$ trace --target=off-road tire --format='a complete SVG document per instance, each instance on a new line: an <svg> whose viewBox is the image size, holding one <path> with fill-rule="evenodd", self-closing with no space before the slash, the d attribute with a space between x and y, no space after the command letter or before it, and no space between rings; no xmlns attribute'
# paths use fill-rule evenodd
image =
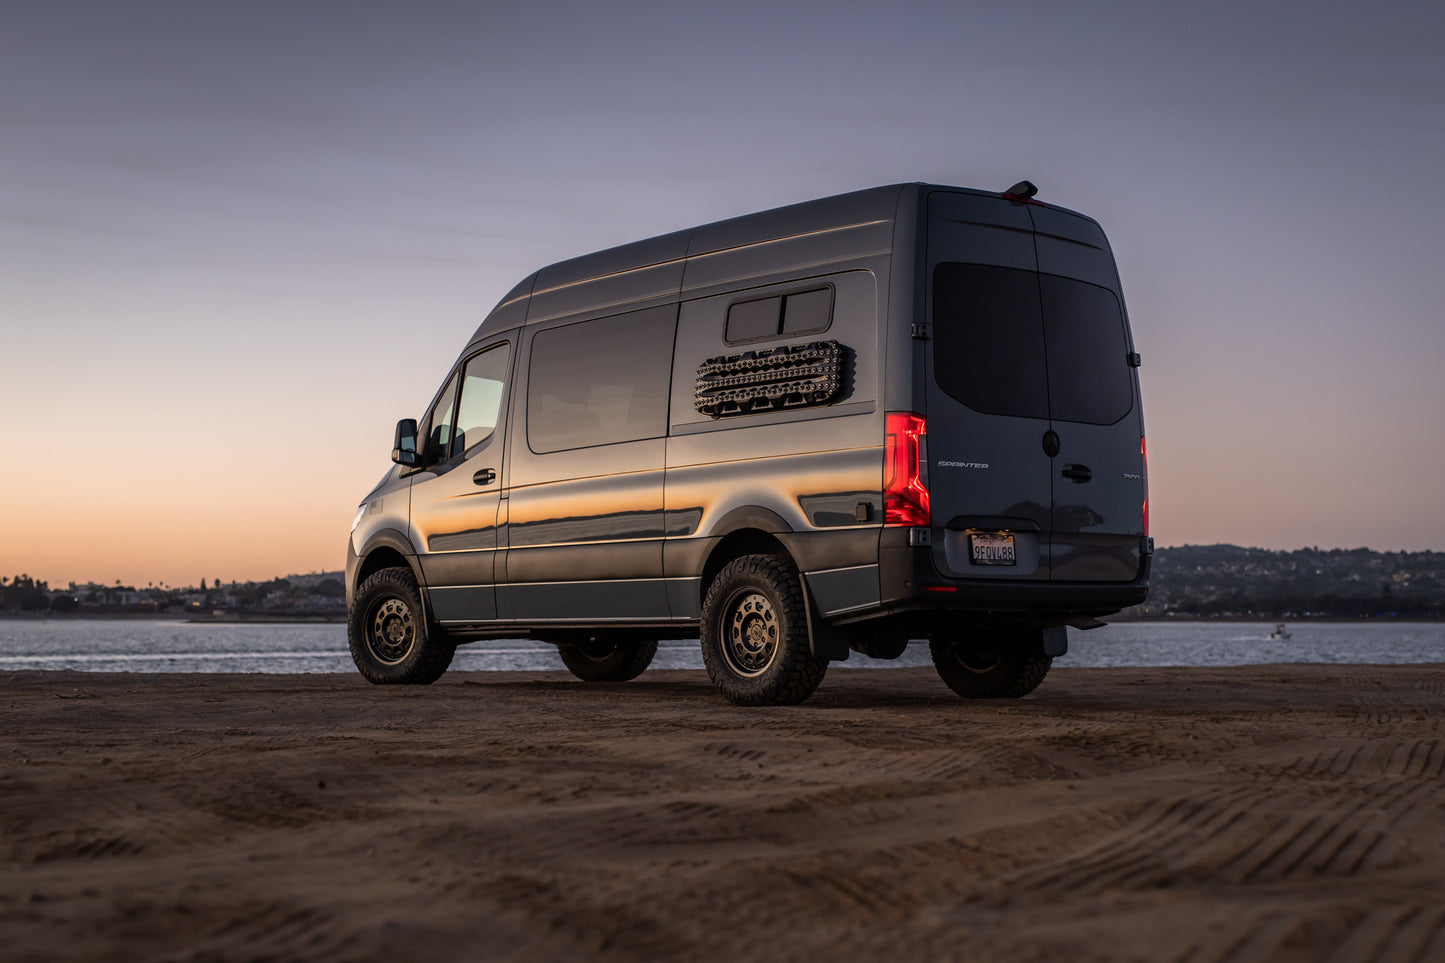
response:
<svg viewBox="0 0 1445 963"><path fill-rule="evenodd" d="M454 655L455 646L428 627L417 582L411 571L403 567L392 567L373 573L356 590L348 615L348 640L353 659L362 675L373 684L431 684L446 671Z"/></svg>
<svg viewBox="0 0 1445 963"><path fill-rule="evenodd" d="M703 601L700 637L703 660L712 683L727 700L739 706L792 705L806 700L820 684L828 666L827 660L813 657L809 644L804 594L798 573L789 561L772 555L748 555L729 562L714 578Z"/></svg>
<svg viewBox="0 0 1445 963"><path fill-rule="evenodd" d="M580 644L560 644L558 648L562 661L573 675L586 682L621 682L633 680L648 667L655 656L658 645L656 640L632 640L616 641L599 640Z"/></svg>
<svg viewBox="0 0 1445 963"><path fill-rule="evenodd" d="M1043 681L1052 663L1052 658L1005 646L995 649L989 645L950 639L930 640L930 653L939 676L955 693L966 698L1019 698L1031 692Z"/></svg>

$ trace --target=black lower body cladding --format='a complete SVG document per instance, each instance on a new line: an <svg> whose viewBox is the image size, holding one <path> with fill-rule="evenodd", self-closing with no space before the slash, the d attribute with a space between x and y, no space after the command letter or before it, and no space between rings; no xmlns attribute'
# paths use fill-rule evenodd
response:
<svg viewBox="0 0 1445 963"><path fill-rule="evenodd" d="M949 578L940 574L934 566L931 547L906 545L907 528L884 529L879 554L881 591L880 608L886 613L918 613L925 618L928 614L955 613L966 619L975 614L1003 615L1030 624L1065 624L1072 617L1096 617L1108 615L1144 601L1147 596L1151 556L1143 555L1136 578L1128 582L1092 582L971 580Z"/></svg>

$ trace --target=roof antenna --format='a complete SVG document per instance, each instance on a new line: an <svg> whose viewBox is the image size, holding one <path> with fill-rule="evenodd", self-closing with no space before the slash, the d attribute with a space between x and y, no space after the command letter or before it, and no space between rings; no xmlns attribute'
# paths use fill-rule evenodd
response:
<svg viewBox="0 0 1445 963"><path fill-rule="evenodd" d="M1002 196L1006 199L1020 201L1025 201L1037 195L1038 189L1034 184L1027 180L1022 180L1004 192Z"/></svg>

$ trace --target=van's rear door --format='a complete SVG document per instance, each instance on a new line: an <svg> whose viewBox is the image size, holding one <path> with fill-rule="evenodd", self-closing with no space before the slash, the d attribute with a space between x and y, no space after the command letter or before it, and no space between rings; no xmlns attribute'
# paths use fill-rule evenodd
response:
<svg viewBox="0 0 1445 963"><path fill-rule="evenodd" d="M993 197L939 191L928 196L926 311L929 331L926 352L927 482L930 493L935 565L946 575L969 578L1048 579L1052 494L1051 461L1043 442L1050 429L1043 327L1039 298L1033 228L1027 206Z"/></svg>
<svg viewBox="0 0 1445 963"><path fill-rule="evenodd" d="M1136 368L1128 363L1133 350L1114 260L1102 230L1091 219L1036 204L1026 207L1034 226L1039 275L1039 294L1044 325L1051 424L1060 444L1052 472L1051 578L1057 581L1132 581L1137 575L1140 559L1145 483L1141 448L1143 434Z"/></svg>

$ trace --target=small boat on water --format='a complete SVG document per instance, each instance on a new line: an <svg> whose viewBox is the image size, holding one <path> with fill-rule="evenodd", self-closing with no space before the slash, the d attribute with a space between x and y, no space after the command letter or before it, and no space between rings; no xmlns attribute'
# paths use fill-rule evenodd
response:
<svg viewBox="0 0 1445 963"><path fill-rule="evenodd" d="M1286 628L1285 624L1280 623L1275 626L1274 631L1269 634L1268 639L1287 639L1291 638L1291 634Z"/></svg>

